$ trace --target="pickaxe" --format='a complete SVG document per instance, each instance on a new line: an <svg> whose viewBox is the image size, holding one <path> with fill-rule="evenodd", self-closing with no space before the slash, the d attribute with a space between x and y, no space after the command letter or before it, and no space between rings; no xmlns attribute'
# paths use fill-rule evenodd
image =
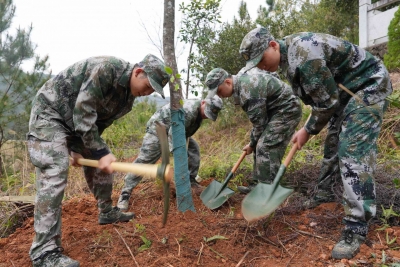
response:
<svg viewBox="0 0 400 267"><path fill-rule="evenodd" d="M163 221L162 219L163 226L165 226L168 214L169 209L170 197L170 182L173 176L173 170L169 164L169 148L166 131L164 126L157 122L156 128L160 143L161 149L161 160L162 160L161 164L146 164L132 163L116 162L110 163L114 171L117 171L129 173L133 173L137 175L150 177L155 178L157 177L163 181L164 204ZM77 161L80 165L92 167L98 167L100 163L96 160L82 159L82 158Z"/></svg>

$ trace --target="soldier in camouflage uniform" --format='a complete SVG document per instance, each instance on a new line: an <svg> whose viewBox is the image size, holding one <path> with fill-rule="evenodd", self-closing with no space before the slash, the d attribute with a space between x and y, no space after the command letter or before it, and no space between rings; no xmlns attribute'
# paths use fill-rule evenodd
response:
<svg viewBox="0 0 400 267"><path fill-rule="evenodd" d="M385 99L393 91L387 70L381 61L359 47L346 41L330 35L305 32L287 36L280 40L275 40L267 29L260 27L249 32L242 41L240 52L247 62L245 67L249 69L256 66L267 71L276 71L280 65L293 88L294 93L300 97L304 103L312 107L311 117L304 127L296 133L293 139L300 149L308 140L310 135L317 135L324 126L328 124L328 132L325 142L324 157L318 182L318 191L313 200L315 204L332 200L332 184L340 175L344 186L343 202L345 213L344 221L345 226L341 238L332 251L332 258L353 258L359 250L360 245L364 242L368 229L368 221L376 214L374 172L376 167L377 139L380 132L383 116L388 103ZM339 88L338 84L342 84L350 90L356 98Z"/></svg>
<svg viewBox="0 0 400 267"><path fill-rule="evenodd" d="M188 138L188 154L190 178L191 185L195 192L195 193L199 194L202 189L195 179L198 173L200 165L200 150L196 141L191 137L199 128L203 120L208 118L215 121L219 112L222 108L222 100L217 96L212 98L203 100L184 100L183 109L185 113L185 128L186 138ZM172 142L171 113L170 104L167 104L160 109L151 117L147 123L146 131L140 152L138 156L133 163L137 163L154 164L161 157L160 143L156 131L156 122L160 122L165 126L168 133L169 145L172 153ZM120 210L127 211L129 204L129 199L132 191L142 179L144 177L134 174L129 174L125 176L125 183L118 201L118 206Z"/></svg>
<svg viewBox="0 0 400 267"><path fill-rule="evenodd" d="M78 262L62 254L61 239L61 207L67 180L69 164L69 156L73 157L71 165L78 166L77 159L82 157L91 159L99 160L99 169L84 166L84 173L88 185L97 200L99 211L98 224L107 224L122 221L128 221L134 217L134 213L122 213L117 207L113 207L111 198L113 177L111 163L117 160L101 137L102 132L116 120L131 111L133 103L136 97L152 94L155 90L163 96L163 88L169 80L169 76L164 70L164 63L156 57L149 54L139 63L134 65L114 57L94 57L75 63L45 83L34 97L29 125L28 144L31 161L36 168L36 186L37 190L34 220L35 237L30 252L30 256L33 262L33 266L47 266L68 267L79 266Z"/></svg>
<svg viewBox="0 0 400 267"><path fill-rule="evenodd" d="M239 72L239 75L230 75L224 70L220 68L216 68L209 72L205 82L209 89L209 97L216 94L221 97L228 97L233 96L247 114L253 126L250 136L250 143L242 149L250 155L254 150L253 182L247 187L237 187L241 192L248 193L253 188L257 182L271 183L275 177L279 168L287 146L301 118L301 107L300 102L297 97L293 95L291 87L273 76L264 71L258 70L253 70L250 72Z"/></svg>

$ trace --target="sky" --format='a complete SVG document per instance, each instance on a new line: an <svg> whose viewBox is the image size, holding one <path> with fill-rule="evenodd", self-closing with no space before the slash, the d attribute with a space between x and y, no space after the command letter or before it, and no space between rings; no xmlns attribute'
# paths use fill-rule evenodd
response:
<svg viewBox="0 0 400 267"><path fill-rule="evenodd" d="M155 42L162 37L163 0L37 0L33 1L21 0L14 0L16 11L10 30L18 27L27 28L32 24L33 28L31 39L37 46L35 52L41 56L48 55L52 73L56 74L76 62L92 56L106 55L119 57L131 63L137 63L149 53L161 57L160 53L149 37ZM234 16L237 16L241 0L221 0L221 16L223 22L231 22ZM258 6L265 5L265 0L246 0L251 18L255 20ZM184 68L185 62L185 53L189 50L180 43L177 47L178 53L178 69ZM178 6L181 0L176 0L176 31L177 33L181 18ZM31 70L31 64L27 63L22 67L26 70ZM189 0L184 0L187 4Z"/></svg>

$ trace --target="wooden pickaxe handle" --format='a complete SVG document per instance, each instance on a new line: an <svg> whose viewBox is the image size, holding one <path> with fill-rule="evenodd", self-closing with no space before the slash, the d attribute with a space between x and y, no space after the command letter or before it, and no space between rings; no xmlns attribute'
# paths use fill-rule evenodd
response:
<svg viewBox="0 0 400 267"><path fill-rule="evenodd" d="M150 177L152 178L156 178L158 168L162 165L154 164L148 164L132 163L116 162L112 162L111 165L114 171L118 171L126 173L133 173L137 175ZM98 168L99 164L99 161L80 158L77 160L78 164L85 166L93 167ZM171 181L173 174L172 168L167 164L164 175L164 179L169 182Z"/></svg>

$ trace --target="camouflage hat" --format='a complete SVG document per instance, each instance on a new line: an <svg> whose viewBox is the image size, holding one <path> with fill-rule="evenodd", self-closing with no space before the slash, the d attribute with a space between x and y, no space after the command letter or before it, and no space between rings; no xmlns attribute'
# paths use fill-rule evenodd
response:
<svg viewBox="0 0 400 267"><path fill-rule="evenodd" d="M148 54L138 65L145 71L148 77L150 84L154 90L158 93L165 99L164 93L163 92L163 88L168 82L170 78L170 75L166 73L165 69L165 65L164 62L155 56L151 54Z"/></svg>
<svg viewBox="0 0 400 267"><path fill-rule="evenodd" d="M256 66L261 60L264 52L268 48L270 40L271 41L275 39L266 28L262 27L258 27L250 31L243 39L240 47L239 52L246 61L245 69L248 70Z"/></svg>
<svg viewBox="0 0 400 267"><path fill-rule="evenodd" d="M216 120L219 112L222 108L223 104L222 100L216 94L214 97L205 99L205 107L204 112L207 117L208 118L214 121Z"/></svg>
<svg viewBox="0 0 400 267"><path fill-rule="evenodd" d="M218 86L222 84L226 78L230 77L229 76L228 72L221 68L215 68L207 74L206 80L205 83L207 86L209 90L208 96L206 97L210 98L216 95Z"/></svg>

